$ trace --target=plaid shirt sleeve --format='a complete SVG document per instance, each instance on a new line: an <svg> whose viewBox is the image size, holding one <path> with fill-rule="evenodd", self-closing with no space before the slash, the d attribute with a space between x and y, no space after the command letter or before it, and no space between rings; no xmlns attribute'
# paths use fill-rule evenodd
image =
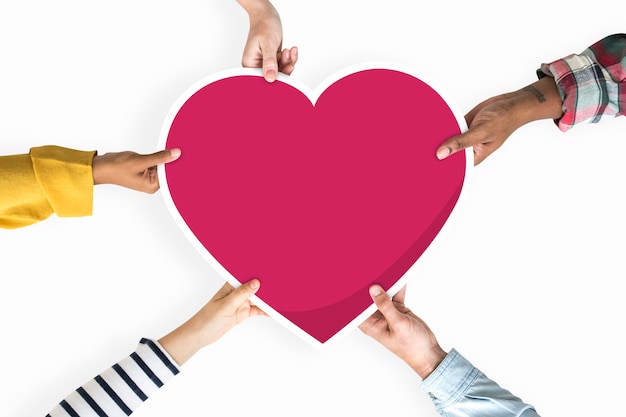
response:
<svg viewBox="0 0 626 417"><path fill-rule="evenodd" d="M579 54L572 54L551 63L543 63L537 73L539 79L549 75L554 78L563 101L563 116L555 121L560 130L566 131L575 125L583 123L598 123L602 118L616 117L624 114L626 107L626 34L615 34L606 37L592 45Z"/></svg>

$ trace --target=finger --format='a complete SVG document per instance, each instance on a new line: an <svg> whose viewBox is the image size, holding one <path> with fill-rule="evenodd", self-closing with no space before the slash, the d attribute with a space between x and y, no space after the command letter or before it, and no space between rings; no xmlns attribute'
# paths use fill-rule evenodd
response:
<svg viewBox="0 0 626 417"><path fill-rule="evenodd" d="M500 94L502 95L495 96L484 100L475 106L465 116L467 126L471 126L475 117L486 107L487 107L493 103L497 102L506 98L510 94Z"/></svg>
<svg viewBox="0 0 626 417"><path fill-rule="evenodd" d="M143 171L140 181L135 188L140 191L142 191L151 194L155 193L160 187L156 166L152 166L145 169L140 167L140 171Z"/></svg>
<svg viewBox="0 0 626 417"><path fill-rule="evenodd" d="M269 46L265 46L261 45L261 51L263 55L263 59L262 68L265 80L272 83L276 79L278 70L278 65L276 49L270 48Z"/></svg>
<svg viewBox="0 0 626 417"><path fill-rule="evenodd" d="M474 147L474 165L478 165L492 153L497 149L497 146L491 146L491 144L486 144L482 145L482 144Z"/></svg>
<svg viewBox="0 0 626 417"><path fill-rule="evenodd" d="M279 58L279 71L289 76L293 71L298 58L298 51L297 47L293 47L290 49L286 49L281 52Z"/></svg>
<svg viewBox="0 0 626 417"><path fill-rule="evenodd" d="M232 291L225 299L227 299L229 304L237 307L248 301L249 298L257 292L260 286L260 281L257 279L252 279Z"/></svg>
<svg viewBox="0 0 626 417"><path fill-rule="evenodd" d="M406 285L405 285L393 296L392 301L394 301L403 304L404 304L405 297L406 293Z"/></svg>
<svg viewBox="0 0 626 417"><path fill-rule="evenodd" d="M476 134L475 129L472 129L472 125L477 114L483 110L487 106L500 99L500 96L496 96L483 101L477 105L465 115L465 119L467 126L471 128L466 132L460 135L455 136L449 139L441 145L436 152L438 159L442 160L459 151L469 147L479 145L484 141L484 136ZM477 161L475 157L475 166L481 161Z"/></svg>
<svg viewBox="0 0 626 417"><path fill-rule="evenodd" d="M392 324L401 314L396 308L391 299L382 288L380 285L375 284L370 287L369 292L372 298L378 309L388 323L391 328Z"/></svg>
<svg viewBox="0 0 626 417"><path fill-rule="evenodd" d="M178 148L173 148L160 151L152 154L139 156L140 164L141 165L140 169L145 169L161 164L172 162L179 158L181 154L181 150Z"/></svg>
<svg viewBox="0 0 626 417"><path fill-rule="evenodd" d="M357 327L365 334L369 336L373 336L374 335L376 331L375 324L375 319L371 316L370 316Z"/></svg>
<svg viewBox="0 0 626 417"><path fill-rule="evenodd" d="M467 126L471 126L475 117L482 108L483 107L481 102L481 104L477 106L465 115L465 119L466 123Z"/></svg>
<svg viewBox="0 0 626 417"><path fill-rule="evenodd" d="M468 145L467 139L465 133L453 137L444 142L436 151L436 155L439 160L442 160L457 152L466 148L472 145Z"/></svg>
<svg viewBox="0 0 626 417"><path fill-rule="evenodd" d="M256 56L256 54L250 54L246 52L245 52L242 58L242 59L241 63L244 68L259 68L262 64L262 60L261 58Z"/></svg>
<svg viewBox="0 0 626 417"><path fill-rule="evenodd" d="M490 100L484 100L484 101L475 106L475 107L466 114L464 118L465 118L466 124L468 127L472 125L474 119L479 112L491 102Z"/></svg>
<svg viewBox="0 0 626 417"><path fill-rule="evenodd" d="M473 147L474 155L474 165L478 164L477 154L477 149L482 147L487 144L488 139L483 128L473 126L465 133L452 137L445 142L436 150L437 159L442 160L457 152L465 150L467 148Z"/></svg>
<svg viewBox="0 0 626 417"><path fill-rule="evenodd" d="M291 64L294 65L297 63L299 51L297 47L296 48L295 46L290 49L290 54Z"/></svg>
<svg viewBox="0 0 626 417"><path fill-rule="evenodd" d="M377 330L378 324L385 320L381 312L377 310L370 316L366 319L358 326L361 331L370 336L374 334Z"/></svg>
<svg viewBox="0 0 626 417"><path fill-rule="evenodd" d="M211 301L215 300L219 300L224 298L234 291L235 288L229 283L227 281L214 295L211 300Z"/></svg>
<svg viewBox="0 0 626 417"><path fill-rule="evenodd" d="M250 308L249 316L263 316L268 317L270 316L258 307L259 306L252 305Z"/></svg>
<svg viewBox="0 0 626 417"><path fill-rule="evenodd" d="M299 49L297 46L293 46L291 49L291 51L293 58L293 63L296 63L299 55Z"/></svg>
<svg viewBox="0 0 626 417"><path fill-rule="evenodd" d="M279 71L289 75L289 68L292 67L291 62L291 51L288 49L284 49L283 51L278 53L277 55L278 59L278 67Z"/></svg>

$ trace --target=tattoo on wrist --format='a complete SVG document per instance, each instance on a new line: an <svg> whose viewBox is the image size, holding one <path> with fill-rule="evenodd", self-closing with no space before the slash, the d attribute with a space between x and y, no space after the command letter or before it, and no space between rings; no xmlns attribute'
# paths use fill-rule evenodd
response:
<svg viewBox="0 0 626 417"><path fill-rule="evenodd" d="M529 92L534 95L537 99L539 103L542 103L546 101L546 99L543 93L530 84L522 89L524 91Z"/></svg>

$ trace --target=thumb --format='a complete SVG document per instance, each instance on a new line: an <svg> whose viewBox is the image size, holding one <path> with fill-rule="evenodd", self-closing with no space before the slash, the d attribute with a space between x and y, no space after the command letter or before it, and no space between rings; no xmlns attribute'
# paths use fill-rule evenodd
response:
<svg viewBox="0 0 626 417"><path fill-rule="evenodd" d="M262 66L264 77L266 81L271 82L275 81L277 76L278 69L278 65L277 54L276 50L266 45L262 47L263 61Z"/></svg>
<svg viewBox="0 0 626 417"><path fill-rule="evenodd" d="M144 155L140 155L140 163L143 168L147 168L155 166L161 164L172 162L178 159L181 154L181 150L178 148L174 148L172 149L168 149L156 152L152 154Z"/></svg>
<svg viewBox="0 0 626 417"><path fill-rule="evenodd" d="M257 292L260 286L260 281L257 279L253 279L241 285L231 292L227 297L228 303L235 307L238 307L244 303L253 295Z"/></svg>
<svg viewBox="0 0 626 417"><path fill-rule="evenodd" d="M380 285L375 284L370 287L369 292L372 299L376 305L378 309L385 319L390 327L392 327L392 325L397 319L400 314L393 303L391 299L383 289Z"/></svg>

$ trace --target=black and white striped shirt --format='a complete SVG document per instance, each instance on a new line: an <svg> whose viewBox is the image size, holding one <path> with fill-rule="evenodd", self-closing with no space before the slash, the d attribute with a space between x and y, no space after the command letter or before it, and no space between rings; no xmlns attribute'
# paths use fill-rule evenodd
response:
<svg viewBox="0 0 626 417"><path fill-rule="evenodd" d="M165 383L180 372L180 368L161 346L155 341L142 338L136 351L70 394L49 413L46 417L121 417L129 415ZM533 406L526 403L487 377L456 351L452 349L437 368L421 384L422 389L428 393L439 413L451 416L481 416L488 415L494 417L539 417Z"/></svg>
<svg viewBox="0 0 626 417"><path fill-rule="evenodd" d="M180 372L180 368L158 342L143 338L139 343L135 352L103 372L74 391L56 406L46 417L82 417L91 416L107 417L128 416L148 398L155 391Z"/></svg>

